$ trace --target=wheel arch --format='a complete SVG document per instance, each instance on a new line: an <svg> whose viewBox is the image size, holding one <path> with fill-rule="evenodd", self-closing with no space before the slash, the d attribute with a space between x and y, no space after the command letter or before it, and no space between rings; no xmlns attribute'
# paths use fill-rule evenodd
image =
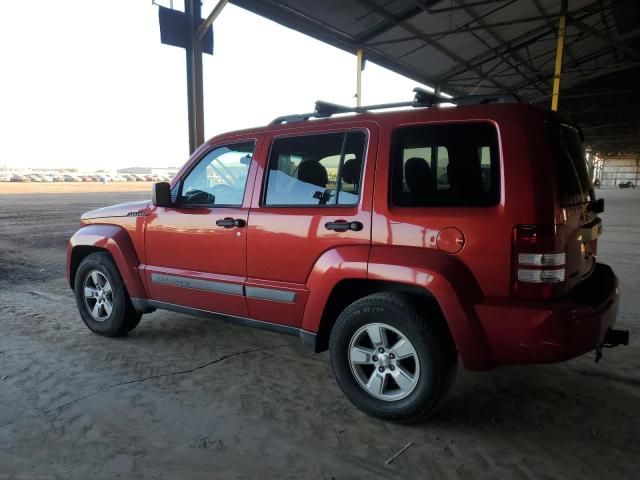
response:
<svg viewBox="0 0 640 480"><path fill-rule="evenodd" d="M340 313L350 304L364 297L377 293L394 293L407 297L420 313L439 322L446 332L451 336L444 314L435 296L428 289L415 285L392 281L361 279L344 279L337 283L332 290L328 298L321 317L316 339L316 352L326 351L328 348L331 331Z"/></svg>
<svg viewBox="0 0 640 480"><path fill-rule="evenodd" d="M302 324L302 333L312 336L307 343L316 351L323 351L327 345L327 339L336 320L345 306L363 296L384 291L397 292L409 296L422 308L429 308L446 322L447 329L465 366L474 370L489 370L495 366L487 338L474 307L485 297L473 274L460 259L443 253L422 248L372 246L369 251L367 261L362 261L362 253L355 250L345 250L333 259L337 264L332 268L316 268L310 277L307 285L310 292ZM343 268L346 259L351 260L349 268Z"/></svg>
<svg viewBox="0 0 640 480"><path fill-rule="evenodd" d="M67 253L67 276L70 288L74 290L75 276L78 268L83 259L95 252L103 251L108 253L112 258L121 276L130 297L134 298L147 299L147 294L143 283L138 273L139 260L131 239L127 231L122 227L111 225L89 225L82 228L73 235L69 242Z"/></svg>
<svg viewBox="0 0 640 480"><path fill-rule="evenodd" d="M90 245L78 245L72 249L71 254L69 262L69 284L72 290L74 290L76 273L80 264L84 258L93 253L100 252L104 252L109 253L107 249Z"/></svg>

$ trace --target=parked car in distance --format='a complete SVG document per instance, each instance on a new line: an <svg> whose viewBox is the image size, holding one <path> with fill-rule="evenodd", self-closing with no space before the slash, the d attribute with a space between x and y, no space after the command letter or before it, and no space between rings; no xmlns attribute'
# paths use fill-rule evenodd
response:
<svg viewBox="0 0 640 480"><path fill-rule="evenodd" d="M66 270L81 318L89 329L102 336L124 336L138 325L142 315L160 309L225 320L296 336L315 353L328 349L336 383L355 406L375 417L408 424L429 418L442 403L454 380L459 359L470 370L489 370L499 365L561 362L589 352L628 343L628 332L614 329L619 300L617 279L610 267L596 261L597 242L601 234L604 202L594 197L579 133L554 112L510 99L480 96L444 100L419 90L407 109L378 113L318 102L315 114L280 117L267 126L217 136L199 147L170 183L154 183L151 200L100 208L82 215L80 228L69 241ZM450 102L459 106L439 108L437 102Z"/></svg>
<svg viewBox="0 0 640 480"><path fill-rule="evenodd" d="M27 176L16 174L11 177L11 182L31 182L31 178L30 178Z"/></svg>
<svg viewBox="0 0 640 480"><path fill-rule="evenodd" d="M623 182L619 183L618 187L622 189L625 188L634 188L635 190L635 185L634 183L630 181L625 181L627 182Z"/></svg>
<svg viewBox="0 0 640 480"><path fill-rule="evenodd" d="M11 182L12 175L10 174L0 174L0 182Z"/></svg>

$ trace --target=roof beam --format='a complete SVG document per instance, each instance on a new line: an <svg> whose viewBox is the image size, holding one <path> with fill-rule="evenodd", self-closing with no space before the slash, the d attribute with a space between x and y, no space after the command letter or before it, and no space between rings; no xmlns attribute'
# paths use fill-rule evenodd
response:
<svg viewBox="0 0 640 480"><path fill-rule="evenodd" d="M570 48L568 43L565 47L565 50L569 58L575 67L577 65L576 60ZM540 3L540 0L533 0L533 3L537 10L541 15L545 15L545 11ZM547 24L551 33L556 34L557 30L552 21L548 18ZM565 40L567 38L565 32Z"/></svg>
<svg viewBox="0 0 640 480"><path fill-rule="evenodd" d="M277 0L230 0L231 3L269 19L287 27L303 33L335 47L353 53L362 46L353 36L334 28L319 20ZM434 79L428 75L412 66L398 59L393 58L374 48L366 47L366 55L369 60L415 80L428 85L435 85ZM465 92L454 87L450 87L445 83L440 83L445 90L454 95L463 95Z"/></svg>
<svg viewBox="0 0 640 480"><path fill-rule="evenodd" d="M394 15L395 22L388 18L357 36L356 41L363 45L372 39L377 37L385 33L396 26L396 21L405 21L410 19L423 12L423 9L419 6L414 6L406 9L400 13ZM431 0L426 3L424 8L429 8L441 2L443 0Z"/></svg>
<svg viewBox="0 0 640 480"><path fill-rule="evenodd" d="M521 49L552 33L548 29L547 24L533 29L511 40L503 46L491 51L486 52L470 59L467 63L473 66L477 66L500 58L500 53L495 52L513 52ZM436 79L439 82L444 82L462 73L466 72L468 68L463 66L453 68L448 72ZM591 10L591 8L599 4L599 0L584 7L582 10L590 10L579 18L582 20L585 19L599 12L599 10Z"/></svg>
<svg viewBox="0 0 640 480"><path fill-rule="evenodd" d="M612 53L612 47L608 46L608 47L578 59L578 66L585 63L596 59L602 56ZM515 87L516 90L527 87L529 83L524 83ZM554 77L552 72L545 75L550 78ZM601 75L591 75L587 78L594 78ZM546 98L550 96L548 95L541 98ZM621 67L617 70L623 70ZM608 69L606 73L610 73Z"/></svg>
<svg viewBox="0 0 640 480"><path fill-rule="evenodd" d="M575 27L584 32L630 55L636 59L640 59L640 52L622 42L618 41L576 18L572 15L568 15L569 25Z"/></svg>
<svg viewBox="0 0 640 480"><path fill-rule="evenodd" d="M355 0L356 2L373 11L384 18L405 30L419 39L425 42L425 46L430 46L451 59L477 74L480 80L487 80L506 93L514 93L510 87L489 77L480 69L472 65L452 51L440 44L435 39L421 31L405 21L399 20L390 12L384 8L374 3L370 0ZM438 88L440 83L433 86Z"/></svg>
<svg viewBox="0 0 640 480"><path fill-rule="evenodd" d="M557 14L553 15L545 15L516 19L492 23L485 23L482 25L470 26L469 24L477 22L477 19L464 26L458 27L452 30L450 29L433 32L429 32L429 35L433 37L442 37L455 34L466 33L482 30L486 30L490 28L495 28L525 23L529 23L544 20L549 20L559 18L562 14ZM394 43L416 39L412 36L390 40L373 41L368 43L373 45L377 44Z"/></svg>
<svg viewBox="0 0 640 480"><path fill-rule="evenodd" d="M537 63L537 70L543 70L542 67L555 60L555 49L549 49L529 58L530 63L543 59L543 64ZM577 45L581 42L589 38L588 36L584 35L580 37L566 35L564 39L571 39L575 38L575 40L571 42L571 45L575 47ZM578 68L580 65L580 61L576 59L575 63L574 68ZM549 78L550 74L544 74L544 78ZM601 56L602 50L598 51L598 55ZM502 70L498 73L503 73L508 70ZM555 42L557 41L554 37L553 40Z"/></svg>
<svg viewBox="0 0 640 480"><path fill-rule="evenodd" d="M472 18L475 23L486 28L487 33L500 45L506 43L506 40L494 30L488 27L486 21L478 16L473 9L462 4L461 0L456 0L456 3L461 6L468 15ZM536 71L515 51L511 55L514 59L526 68L529 72L529 74L533 75L537 81L532 82L542 94L546 91L542 88L537 86L540 84L545 84L546 80ZM525 73L520 71L518 64L514 65L510 62L510 59L501 53L501 57L506 64L513 70L518 73L524 78L529 79ZM471 34L488 48L493 48L484 39L475 33Z"/></svg>
<svg viewBox="0 0 640 480"><path fill-rule="evenodd" d="M277 0L263 0L259 1L251 0L230 0L231 3L262 16L287 27L298 31L339 48L352 52L356 51L358 47L354 37L338 29L332 27L321 21Z"/></svg>

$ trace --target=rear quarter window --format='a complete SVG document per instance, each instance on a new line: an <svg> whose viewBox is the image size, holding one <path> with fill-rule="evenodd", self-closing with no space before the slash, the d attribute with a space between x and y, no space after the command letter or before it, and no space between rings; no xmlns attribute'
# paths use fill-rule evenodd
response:
<svg viewBox="0 0 640 480"><path fill-rule="evenodd" d="M497 131L494 126L486 123L467 123L463 124L427 125L405 127L394 130L391 157L391 200L394 205L410 207L446 206L484 206L498 204L500 196L500 167Z"/></svg>
<svg viewBox="0 0 640 480"><path fill-rule="evenodd" d="M578 131L570 126L554 123L548 125L552 154L556 170L557 184L557 189L561 206L568 206L588 201L589 193L592 187L591 180L588 172L583 145Z"/></svg>

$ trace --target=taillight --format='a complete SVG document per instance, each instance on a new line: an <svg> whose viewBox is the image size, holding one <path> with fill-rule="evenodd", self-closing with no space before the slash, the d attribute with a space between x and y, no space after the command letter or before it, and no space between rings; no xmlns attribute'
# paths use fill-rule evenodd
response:
<svg viewBox="0 0 640 480"><path fill-rule="evenodd" d="M556 225L519 225L514 228L513 235L512 295L517 298L530 299L550 299L563 291L566 271L566 253L558 250L556 239Z"/></svg>

